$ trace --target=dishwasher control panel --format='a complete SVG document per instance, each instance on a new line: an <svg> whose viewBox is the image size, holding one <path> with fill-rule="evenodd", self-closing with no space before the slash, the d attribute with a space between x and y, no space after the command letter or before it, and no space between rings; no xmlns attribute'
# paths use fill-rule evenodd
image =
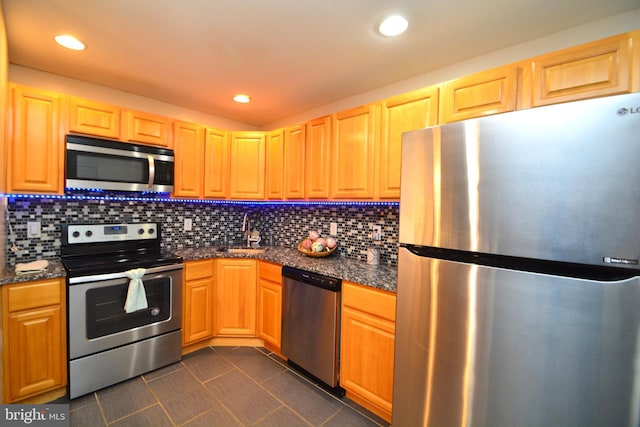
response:
<svg viewBox="0 0 640 427"><path fill-rule="evenodd" d="M282 276L291 278L298 281L335 292L339 292L341 289L341 279L334 278L316 273L285 266L282 269Z"/></svg>

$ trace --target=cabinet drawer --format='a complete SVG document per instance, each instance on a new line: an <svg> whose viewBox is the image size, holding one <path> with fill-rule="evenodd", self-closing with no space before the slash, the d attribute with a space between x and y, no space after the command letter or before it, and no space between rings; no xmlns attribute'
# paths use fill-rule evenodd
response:
<svg viewBox="0 0 640 427"><path fill-rule="evenodd" d="M388 292L347 282L343 282L342 293L342 302L343 306L351 307L361 311L367 313L395 322L395 318L396 298L395 294Z"/></svg>
<svg viewBox="0 0 640 427"><path fill-rule="evenodd" d="M185 268L185 280L187 281L204 278L211 277L213 274L213 259L206 259L208 260L194 261L186 262L184 266Z"/></svg>
<svg viewBox="0 0 640 427"><path fill-rule="evenodd" d="M13 312L41 307L61 304L62 300L62 279L52 279L30 282L22 284L8 285L7 294L9 312Z"/></svg>
<svg viewBox="0 0 640 427"><path fill-rule="evenodd" d="M278 264L273 264L266 262L259 262L259 278L261 279L270 281L278 283L282 282L281 274L282 266Z"/></svg>

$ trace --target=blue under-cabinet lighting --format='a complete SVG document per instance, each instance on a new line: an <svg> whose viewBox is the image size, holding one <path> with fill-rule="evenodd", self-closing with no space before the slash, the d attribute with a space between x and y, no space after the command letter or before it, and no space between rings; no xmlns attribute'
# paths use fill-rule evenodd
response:
<svg viewBox="0 0 640 427"><path fill-rule="evenodd" d="M47 194L18 194L12 193L4 194L10 201L30 199L46 199L59 200L82 201L96 200L100 201L149 202L162 202L192 204L237 205L269 206L267 205L280 206L288 205L297 206L315 206L319 205L338 206L399 206L399 202L395 201L333 201L311 200L268 200L264 201L248 200L226 200L171 198L169 193L150 193L146 194L136 193L129 195L106 192L102 190L90 190L89 192L73 194L75 192L69 192L63 195Z"/></svg>

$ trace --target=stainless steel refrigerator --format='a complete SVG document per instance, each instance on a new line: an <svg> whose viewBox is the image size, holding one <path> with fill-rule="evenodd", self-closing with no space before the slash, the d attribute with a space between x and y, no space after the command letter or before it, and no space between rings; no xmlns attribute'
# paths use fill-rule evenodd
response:
<svg viewBox="0 0 640 427"><path fill-rule="evenodd" d="M629 94L538 108L438 126L405 134L402 143L402 161L394 391L392 425L445 427L638 426L640 422L640 165L640 94Z"/></svg>

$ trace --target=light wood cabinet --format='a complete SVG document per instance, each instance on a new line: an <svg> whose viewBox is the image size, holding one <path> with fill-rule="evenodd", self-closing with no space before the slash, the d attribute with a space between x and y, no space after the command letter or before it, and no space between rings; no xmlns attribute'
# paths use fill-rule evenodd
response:
<svg viewBox="0 0 640 427"><path fill-rule="evenodd" d="M123 111L123 133L122 138L127 141L166 147L171 147L173 143L171 136L171 121L164 117L142 112L129 110Z"/></svg>
<svg viewBox="0 0 640 427"><path fill-rule="evenodd" d="M75 97L68 97L68 104L69 108L68 117L68 130L71 132L84 134L113 139L119 139L121 135L121 108L113 106Z"/></svg>
<svg viewBox="0 0 640 427"><path fill-rule="evenodd" d="M10 112L7 130L8 137L7 146L7 191L12 192L63 193L64 150L60 126L60 99L56 93L17 85L10 85Z"/></svg>
<svg viewBox="0 0 640 427"><path fill-rule="evenodd" d="M267 199L282 199L284 195L283 183L284 171L284 129L280 129L269 132L266 143L266 161L265 194Z"/></svg>
<svg viewBox="0 0 640 427"><path fill-rule="evenodd" d="M174 178L174 187L173 196L180 197L198 198L202 196L204 161L203 155L204 149L204 128L201 126L184 122L174 122L175 155Z"/></svg>
<svg viewBox="0 0 640 427"><path fill-rule="evenodd" d="M282 275L281 277L282 266L263 261L258 262L258 290L257 313L257 335L264 340L265 346L279 353L281 346L281 327L282 295Z"/></svg>
<svg viewBox="0 0 640 427"><path fill-rule="evenodd" d="M0 117L4 118L0 122L0 153L6 154L6 144L5 131L7 127L6 119L7 117L5 109L9 104L9 93L7 75L8 77L8 67L9 63L8 56L8 51L5 20L1 7L0 9ZM5 161L0 161L0 193L6 193L6 158ZM0 262L3 262L4 257L0 255ZM5 245L0 245L1 248Z"/></svg>
<svg viewBox="0 0 640 427"><path fill-rule="evenodd" d="M64 279L46 279L37 281L12 284L2 286L2 313L4 360L3 359L5 400L7 403L14 402L65 386L67 377L66 372L66 328L65 283Z"/></svg>
<svg viewBox="0 0 640 427"><path fill-rule="evenodd" d="M183 340L183 346L189 345L202 340L213 337L213 318L214 266L214 260L210 259L205 260L189 261L184 263L183 302L183 322L182 326Z"/></svg>
<svg viewBox="0 0 640 427"><path fill-rule="evenodd" d="M344 281L342 291L341 348L340 371L341 385L345 388L347 397L388 421L391 421L392 405L395 331L395 310L396 294Z"/></svg>
<svg viewBox="0 0 640 427"><path fill-rule="evenodd" d="M509 65L492 69L446 82L442 84L439 120L440 124L500 113L514 111L516 107L518 72L518 67L514 65Z"/></svg>
<svg viewBox="0 0 640 427"><path fill-rule="evenodd" d="M223 199L229 197L229 133L218 129L207 128L205 132L204 161L204 198L219 198Z"/></svg>
<svg viewBox="0 0 640 427"><path fill-rule="evenodd" d="M256 325L257 261L252 259L216 259L215 265L216 269L215 277L214 308L214 335L219 336L244 337L256 337Z"/></svg>
<svg viewBox="0 0 640 427"><path fill-rule="evenodd" d="M401 143L403 133L409 131L423 128L437 124L438 110L438 87L429 87L384 100L381 104L381 121L379 165L378 170L377 197L381 199L399 199L400 193Z"/></svg>
<svg viewBox="0 0 640 427"><path fill-rule="evenodd" d="M332 178L331 191L331 197L337 199L372 199L374 195L375 158L378 128L379 104L374 104L360 107L334 114L333 119L333 136L331 152L332 162L330 173Z"/></svg>
<svg viewBox="0 0 640 427"><path fill-rule="evenodd" d="M634 81L634 73L638 75L637 63L634 65L633 48L640 40L637 32L616 36L540 56L531 60L532 88L532 106L539 106L588 98L632 92L640 89Z"/></svg>
<svg viewBox="0 0 640 427"><path fill-rule="evenodd" d="M263 132L246 132L233 132L231 138L230 195L231 199L243 199L254 200L265 199L265 168L266 134Z"/></svg>
<svg viewBox="0 0 640 427"><path fill-rule="evenodd" d="M305 158L305 197L309 199L327 199L330 195L330 180L333 169L331 166L331 143L332 139L331 116L325 116L309 121L306 125Z"/></svg>
<svg viewBox="0 0 640 427"><path fill-rule="evenodd" d="M284 197L290 199L303 199L305 196L304 188L305 184L305 128L304 124L298 124L286 128L284 134Z"/></svg>

